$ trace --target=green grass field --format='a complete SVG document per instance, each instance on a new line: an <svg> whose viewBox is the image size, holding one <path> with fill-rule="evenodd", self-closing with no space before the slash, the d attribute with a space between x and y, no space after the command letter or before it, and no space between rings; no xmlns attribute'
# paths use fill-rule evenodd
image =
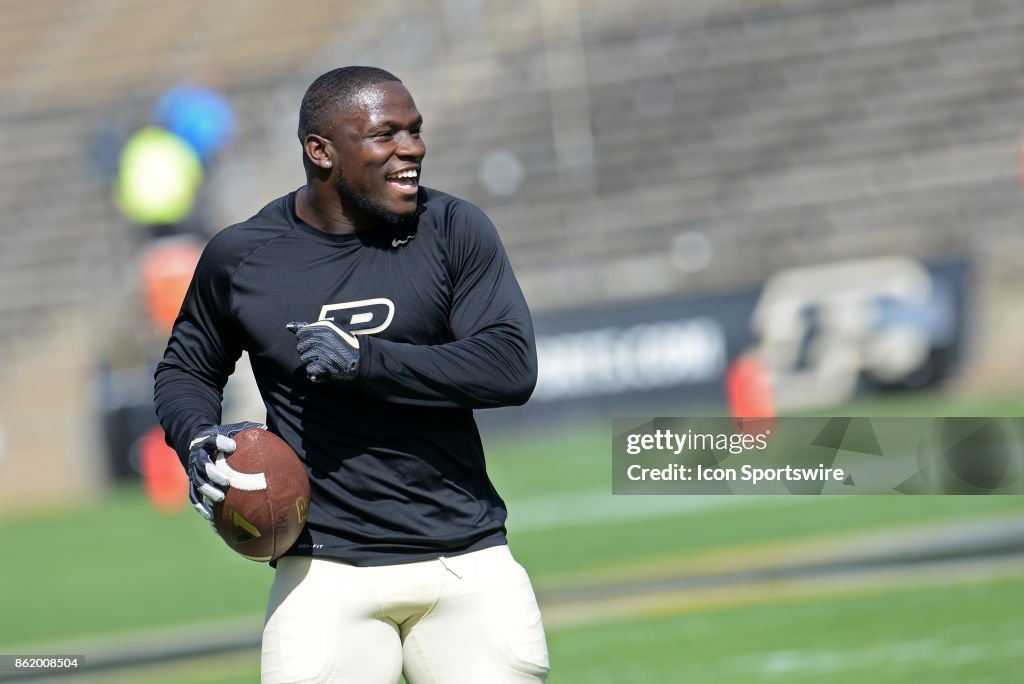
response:
<svg viewBox="0 0 1024 684"><path fill-rule="evenodd" d="M1020 682L1024 664L1022 637L1024 622L1018 607L1024 604L1024 577L1011 581L960 585L810 601L742 606L694 614L687 613L558 630L550 638L557 676L553 681L589 684L631 682L785 682L789 684L887 682Z"/></svg>
<svg viewBox="0 0 1024 684"><path fill-rule="evenodd" d="M492 477L510 505L510 538L514 553L531 572L546 614L554 682L1008 682L1024 682L1024 562L983 564L818 581L779 581L713 590L692 590L616 599L616 586L637 581L685 576L696 568L734 566L766 556L783 545L795 553L846 539L962 521L998 520L1024 515L1024 497L611 497L609 426L597 424L570 430L548 431L522 439L494 439L489 448ZM189 508L168 516L152 510L139 489L128 486L86 507L0 522L2 582L0 586L0 653L43 652L86 638L108 645L146 635L150 629L194 624L200 631L227 617L258 624L273 571L235 556ZM103 682L257 682L258 653L244 652L102 675ZM848 411L850 415L1019 415L1020 398L952 406L927 397L876 403ZM562 600L565 589L604 588L609 604Z"/></svg>

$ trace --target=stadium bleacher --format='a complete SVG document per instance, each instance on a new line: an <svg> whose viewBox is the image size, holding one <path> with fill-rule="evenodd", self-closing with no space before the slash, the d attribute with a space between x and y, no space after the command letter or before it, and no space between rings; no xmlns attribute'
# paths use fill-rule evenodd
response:
<svg viewBox="0 0 1024 684"><path fill-rule="evenodd" d="M7 226L3 233L3 313L95 298L101 288L122 286L107 265L131 255L131 230L110 206L108 187L89 167L89 143L102 119L123 108L142 118L151 99L179 78L213 68L229 95L243 100L241 141L231 155L265 167L294 167L296 152L278 138L293 123L267 120L314 75L334 64L359 60L391 65L414 87L428 116L429 182L466 196L493 213L537 308L558 308L612 296L619 260L662 254L681 229L704 230L717 248L712 266L698 275L657 268L646 289L653 293L724 288L758 281L782 265L896 248L918 253L964 250L977 231L1002 231L1018 197L1023 6L1005 2L763 2L666 3L535 2L513 8L484 2L426 2L389 24L386 13L320 1L294 13L282 3L158 3L112 0L81 5L11 2L0 8L4 67L0 204ZM517 193L492 197L476 177L482 156L498 147L516 154L526 174ZM584 287L563 289L560 300L545 286L562 264L595 272ZM251 199L231 194L232 207L215 215L242 218L276 190L254 183ZM267 187L292 173L262 173ZM257 160L251 148L271 154Z"/></svg>

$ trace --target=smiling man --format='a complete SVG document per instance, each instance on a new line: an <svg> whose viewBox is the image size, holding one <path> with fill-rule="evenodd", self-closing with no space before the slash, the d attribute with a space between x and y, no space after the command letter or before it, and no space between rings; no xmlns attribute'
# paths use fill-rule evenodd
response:
<svg viewBox="0 0 1024 684"><path fill-rule="evenodd" d="M231 436L248 424L220 425L222 390L242 351L247 351L266 407L268 428L285 439L302 458L312 484L307 526L293 548L277 562L263 633L262 681L396 683L403 672L410 683L544 682L549 671L545 637L531 581L506 544L506 506L489 480L472 410L525 403L536 382L536 356L530 315L494 226L476 206L420 184L425 148L421 135L422 118L408 90L394 75L374 67L344 67L320 76L305 93L298 124L307 184L267 205L251 219L221 231L205 249L156 374L157 413L190 478L192 504L209 519L211 502L221 500L228 479L213 462L235 446Z"/></svg>

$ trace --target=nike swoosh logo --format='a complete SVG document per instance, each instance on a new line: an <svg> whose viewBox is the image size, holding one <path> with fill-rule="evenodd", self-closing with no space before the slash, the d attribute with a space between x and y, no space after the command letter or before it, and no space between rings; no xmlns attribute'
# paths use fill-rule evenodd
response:
<svg viewBox="0 0 1024 684"><path fill-rule="evenodd" d="M412 239L417 236L414 234L402 239L392 239L392 246L396 248L407 243Z"/></svg>

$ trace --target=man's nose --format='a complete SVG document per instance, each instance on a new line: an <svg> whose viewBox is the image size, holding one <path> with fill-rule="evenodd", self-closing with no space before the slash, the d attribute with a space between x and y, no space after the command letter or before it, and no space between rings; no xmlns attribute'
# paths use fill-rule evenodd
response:
<svg viewBox="0 0 1024 684"><path fill-rule="evenodd" d="M406 131L399 133L397 155L404 158L412 158L419 159L425 156L425 145L419 135Z"/></svg>

